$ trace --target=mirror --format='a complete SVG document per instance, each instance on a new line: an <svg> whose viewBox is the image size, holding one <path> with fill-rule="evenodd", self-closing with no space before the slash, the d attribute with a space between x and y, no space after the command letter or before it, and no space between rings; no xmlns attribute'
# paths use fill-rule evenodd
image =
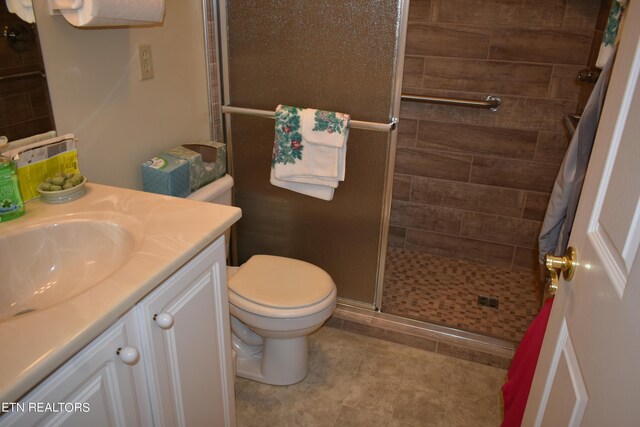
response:
<svg viewBox="0 0 640 427"><path fill-rule="evenodd" d="M5 136L11 141L46 132L55 129L55 127L38 35L36 24L27 22L30 18L27 10L20 10L19 14L9 12L9 4L4 0L0 0L0 49L0 135ZM10 0L10 4L13 10L23 6L23 0Z"/></svg>

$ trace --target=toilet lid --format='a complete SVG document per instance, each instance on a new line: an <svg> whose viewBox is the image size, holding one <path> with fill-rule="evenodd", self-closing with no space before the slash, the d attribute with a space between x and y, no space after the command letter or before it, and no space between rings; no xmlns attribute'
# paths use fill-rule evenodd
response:
<svg viewBox="0 0 640 427"><path fill-rule="evenodd" d="M305 307L316 304L330 295L335 286L333 280L324 270L310 263L289 258L264 255L255 255L248 260L233 277L229 279L229 289L241 297L254 303L269 307L288 309Z"/></svg>

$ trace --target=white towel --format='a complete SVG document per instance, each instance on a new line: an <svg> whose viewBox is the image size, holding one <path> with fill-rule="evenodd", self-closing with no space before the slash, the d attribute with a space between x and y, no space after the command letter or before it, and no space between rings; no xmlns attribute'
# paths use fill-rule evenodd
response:
<svg viewBox="0 0 640 427"><path fill-rule="evenodd" d="M35 23L35 18L33 9L33 5L31 0L6 0L6 4L9 12L16 14L20 18L24 21L28 23Z"/></svg>
<svg viewBox="0 0 640 427"><path fill-rule="evenodd" d="M613 0L608 18L595 66L599 68L604 68L604 67L615 52L615 49L620 39L625 17L626 17L625 11L628 5L628 0Z"/></svg>
<svg viewBox="0 0 640 427"><path fill-rule="evenodd" d="M346 143L348 137L350 117L346 114L312 109L304 109L279 105L276 111L276 125L270 182L274 185L324 200L332 200L334 191L340 181L345 181Z"/></svg>

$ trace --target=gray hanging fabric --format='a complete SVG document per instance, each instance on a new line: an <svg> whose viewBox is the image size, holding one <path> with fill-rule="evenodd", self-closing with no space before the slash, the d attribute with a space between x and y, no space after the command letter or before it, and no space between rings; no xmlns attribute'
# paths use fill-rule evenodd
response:
<svg viewBox="0 0 640 427"><path fill-rule="evenodd" d="M567 246L576 211L600 116L607 90L615 55L612 55L605 66L589 98L563 160L552 191L539 237L539 262L544 265L544 256L548 253L552 253L557 256L564 254Z"/></svg>

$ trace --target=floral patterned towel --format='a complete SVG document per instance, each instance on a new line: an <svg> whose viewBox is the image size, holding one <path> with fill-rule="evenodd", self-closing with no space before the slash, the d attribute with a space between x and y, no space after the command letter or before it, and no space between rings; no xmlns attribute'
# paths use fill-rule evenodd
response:
<svg viewBox="0 0 640 427"><path fill-rule="evenodd" d="M628 4L628 0L614 0L612 4L604 33L597 60L596 61L596 67L603 68L613 54L620 37L625 15L624 13Z"/></svg>
<svg viewBox="0 0 640 427"><path fill-rule="evenodd" d="M271 184L326 200L333 198L333 189L338 187L338 181L344 181L345 172L346 146L349 130L350 118L347 114L279 105L276 111L275 133L272 160Z"/></svg>

